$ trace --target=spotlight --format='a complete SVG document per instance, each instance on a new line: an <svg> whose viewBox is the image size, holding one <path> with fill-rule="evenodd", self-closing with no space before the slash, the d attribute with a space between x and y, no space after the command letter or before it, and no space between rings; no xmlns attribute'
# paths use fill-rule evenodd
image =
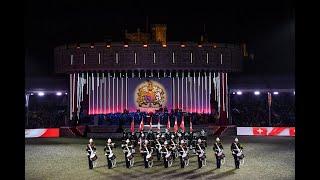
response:
<svg viewBox="0 0 320 180"><path fill-rule="evenodd" d="M254 94L256 95L260 95L260 92L259 91L255 91Z"/></svg>
<svg viewBox="0 0 320 180"><path fill-rule="evenodd" d="M280 93L278 92L273 92L274 95L278 95Z"/></svg>
<svg viewBox="0 0 320 180"><path fill-rule="evenodd" d="M125 44L124 47L127 48L128 46L128 44Z"/></svg>
<svg viewBox="0 0 320 180"><path fill-rule="evenodd" d="M44 92L38 92L38 96L44 96Z"/></svg>
<svg viewBox="0 0 320 180"><path fill-rule="evenodd" d="M31 93L30 93L31 96L35 94Z"/></svg>
<svg viewBox="0 0 320 180"><path fill-rule="evenodd" d="M143 47L148 47L148 45L146 44L144 44Z"/></svg>
<svg viewBox="0 0 320 180"><path fill-rule="evenodd" d="M181 47L185 47L185 45L183 44L181 44Z"/></svg>
<svg viewBox="0 0 320 180"><path fill-rule="evenodd" d="M162 47L167 47L167 45L165 44L163 44Z"/></svg>
<svg viewBox="0 0 320 180"><path fill-rule="evenodd" d="M57 96L61 96L63 94L61 92L57 92L56 94Z"/></svg>
<svg viewBox="0 0 320 180"><path fill-rule="evenodd" d="M68 93L65 93L66 96Z"/></svg>
<svg viewBox="0 0 320 180"><path fill-rule="evenodd" d="M242 95L242 93L243 92L239 91L238 90L237 95Z"/></svg>
<svg viewBox="0 0 320 180"><path fill-rule="evenodd" d="M295 91L293 93L295 96Z"/></svg>

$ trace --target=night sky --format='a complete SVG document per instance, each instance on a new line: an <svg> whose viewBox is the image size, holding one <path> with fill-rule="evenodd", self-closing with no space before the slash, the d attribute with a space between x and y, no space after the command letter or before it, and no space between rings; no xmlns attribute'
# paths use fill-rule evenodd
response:
<svg viewBox="0 0 320 180"><path fill-rule="evenodd" d="M253 53L256 58L252 61L245 61L244 74L252 75L271 74L279 74L294 75L295 63L294 49L295 43L294 35L295 31L294 6L291 1L256 1L249 2L224 0L224 1L213 1L209 5L208 1L181 1L182 5L171 1L103 1L97 2L89 1L85 2L75 1L59 1L47 0L45 1L26 1L24 22L25 26L25 69L27 77L42 77L55 76L53 69L53 48L67 43L86 42L103 42L105 38L110 38L114 41L119 41L123 39L125 28L130 32L135 32L139 27L141 31L145 31L146 17L149 16L149 24L162 23L167 24L167 41L193 41L198 42L205 26L209 41L216 42L238 43L243 42L247 43L249 53Z"/></svg>

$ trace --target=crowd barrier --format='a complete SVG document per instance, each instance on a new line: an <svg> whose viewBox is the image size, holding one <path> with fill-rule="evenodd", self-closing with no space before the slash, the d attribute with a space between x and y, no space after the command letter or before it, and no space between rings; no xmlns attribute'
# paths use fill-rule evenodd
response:
<svg viewBox="0 0 320 180"><path fill-rule="evenodd" d="M262 136L295 136L295 127L237 127L237 135L245 135Z"/></svg>
<svg viewBox="0 0 320 180"><path fill-rule="evenodd" d="M60 135L59 128L46 128L44 129L25 129L25 138L52 138L59 137Z"/></svg>

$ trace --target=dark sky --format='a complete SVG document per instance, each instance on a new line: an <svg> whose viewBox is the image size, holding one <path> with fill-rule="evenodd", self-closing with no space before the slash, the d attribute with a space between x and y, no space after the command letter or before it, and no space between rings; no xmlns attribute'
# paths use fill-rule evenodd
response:
<svg viewBox="0 0 320 180"><path fill-rule="evenodd" d="M211 42L228 42L233 43L246 42L250 53L255 53L255 61L245 62L245 68L243 74L294 74L294 30L295 26L294 13L294 6L291 1L251 1L232 1L228 0L220 1L181 1L181 5L172 1L101 1L97 2L91 1L82 2L78 1L59 1L48 0L44 1L26 1L25 10L25 21L26 76L32 77L53 76L53 48L66 43L104 41L104 37L110 37L115 41L122 40L125 28L132 32L139 28L144 32L147 15L149 19L149 24L156 23L167 23L167 37L169 41L198 41L203 30L203 25L206 24L206 31Z"/></svg>

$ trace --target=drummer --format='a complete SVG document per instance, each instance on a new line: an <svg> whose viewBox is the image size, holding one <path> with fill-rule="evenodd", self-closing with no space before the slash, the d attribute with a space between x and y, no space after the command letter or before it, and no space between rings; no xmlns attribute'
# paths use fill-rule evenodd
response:
<svg viewBox="0 0 320 180"><path fill-rule="evenodd" d="M89 145L88 143L86 148L88 159L89 169L93 169L93 162L90 157L91 153L96 151L96 147L95 146L92 138L90 139L89 140Z"/></svg>

